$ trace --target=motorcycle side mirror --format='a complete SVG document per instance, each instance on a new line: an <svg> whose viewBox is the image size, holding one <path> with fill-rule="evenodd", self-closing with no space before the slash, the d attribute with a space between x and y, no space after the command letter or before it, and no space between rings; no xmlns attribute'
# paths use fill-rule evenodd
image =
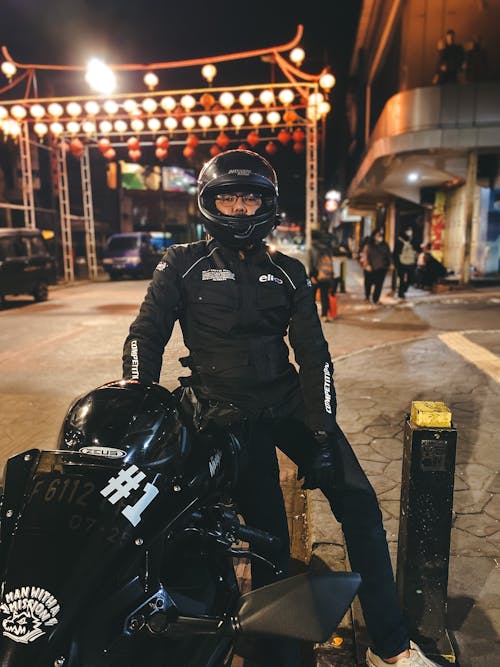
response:
<svg viewBox="0 0 500 667"><path fill-rule="evenodd" d="M332 634L344 616L356 594L361 583L360 574L349 572L324 572L320 573L307 573L288 578L250 592L242 596L237 614L232 625L245 635L263 635L287 637L318 643L326 641Z"/></svg>
<svg viewBox="0 0 500 667"><path fill-rule="evenodd" d="M259 636L276 636L292 638L310 642L319 643L326 641L333 633L347 611L361 583L360 574L349 572L324 572L322 573L307 573L282 580L247 593L242 596L236 613L230 617L197 617L179 616L174 620L161 613L155 614L149 622L150 630L157 635L168 634L169 638L199 635L222 635L234 637L240 634Z"/></svg>

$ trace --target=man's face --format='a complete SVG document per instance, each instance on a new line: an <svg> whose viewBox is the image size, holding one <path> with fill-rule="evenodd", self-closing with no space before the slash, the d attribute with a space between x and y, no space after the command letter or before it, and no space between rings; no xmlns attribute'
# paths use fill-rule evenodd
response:
<svg viewBox="0 0 500 667"><path fill-rule="evenodd" d="M232 216L250 216L255 214L262 204L262 197L259 193L244 191L239 192L219 194L215 196L215 203L216 207L223 215Z"/></svg>

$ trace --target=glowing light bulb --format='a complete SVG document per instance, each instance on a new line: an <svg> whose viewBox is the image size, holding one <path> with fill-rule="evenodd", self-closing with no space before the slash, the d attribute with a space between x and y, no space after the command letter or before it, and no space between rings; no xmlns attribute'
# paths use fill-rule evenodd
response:
<svg viewBox="0 0 500 667"><path fill-rule="evenodd" d="M212 64L208 64L204 65L201 71L202 72L202 76L206 79L208 83L211 83L215 77L217 73L217 68Z"/></svg>
<svg viewBox="0 0 500 667"><path fill-rule="evenodd" d="M144 78L144 82L150 91L151 90L152 90L158 85L159 81L158 76L153 72L149 72L145 74Z"/></svg>
<svg viewBox="0 0 500 667"><path fill-rule="evenodd" d="M57 118L61 117L63 115L64 111L63 107L60 104L56 103L51 103L48 107L48 112L52 117Z"/></svg>
<svg viewBox="0 0 500 667"><path fill-rule="evenodd" d="M19 121L25 118L27 114L27 111L25 107L21 105L15 105L11 108L10 112L12 116L17 120L15 121Z"/></svg>
<svg viewBox="0 0 500 667"><path fill-rule="evenodd" d="M190 110L196 105L196 101L194 97L191 95L185 95L181 97L180 102L181 106L185 109L189 111Z"/></svg>
<svg viewBox="0 0 500 667"><path fill-rule="evenodd" d="M43 106L40 104L35 104L30 107L30 115L34 118L38 120L42 118L45 114L45 110Z"/></svg>
<svg viewBox="0 0 500 667"><path fill-rule="evenodd" d="M297 67L301 66L305 58L305 51L300 47L296 47L291 51L289 55L290 59Z"/></svg>
<svg viewBox="0 0 500 667"><path fill-rule="evenodd" d="M85 110L89 115L94 116L99 113L100 108L98 103L94 101L87 101L84 106Z"/></svg>
<svg viewBox="0 0 500 667"><path fill-rule="evenodd" d="M157 107L158 106L156 101L152 98L147 98L143 100L142 106L145 111L149 114L153 113L156 111Z"/></svg>
<svg viewBox="0 0 500 667"><path fill-rule="evenodd" d="M76 102L71 102L67 105L66 109L68 114L73 118L75 118L81 114L82 110L81 105Z"/></svg>
<svg viewBox="0 0 500 667"><path fill-rule="evenodd" d="M254 102L254 96L251 92L247 91L245 91L240 94L239 99L240 104L246 109L251 106Z"/></svg>
<svg viewBox="0 0 500 667"><path fill-rule="evenodd" d="M234 104L235 98L233 94L229 92L223 92L219 97L219 101L222 106L226 109L228 109Z"/></svg>
<svg viewBox="0 0 500 667"><path fill-rule="evenodd" d="M331 73L327 72L322 75L321 76L319 80L319 84L324 90L328 92L329 91L333 88L336 82L335 78Z"/></svg>

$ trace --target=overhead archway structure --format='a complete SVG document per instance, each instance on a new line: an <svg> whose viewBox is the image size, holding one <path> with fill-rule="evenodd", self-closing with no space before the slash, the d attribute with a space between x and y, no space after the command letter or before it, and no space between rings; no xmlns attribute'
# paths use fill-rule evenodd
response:
<svg viewBox="0 0 500 667"><path fill-rule="evenodd" d="M297 153L304 152L306 163L306 213L305 226L306 248L310 245L311 231L318 223L318 124L330 111L328 95L336 80L327 67L317 74L305 73L300 67L305 52L299 46L304 29L300 24L293 39L286 44L250 51L172 62L108 65L107 73L125 71L143 73L146 90L65 96L39 97L36 93L36 74L40 71L74 73L81 80L88 67L67 65L25 64L13 59L5 46L1 49L4 61L0 67L9 81L0 91L0 129L4 140L18 142L22 180L23 205L0 203L0 207L23 208L26 227L35 227L35 205L31 159L33 146L44 146L52 152L57 164L58 191L64 273L65 280L74 281L74 263L72 243L70 193L68 182L67 153L80 159L83 200L83 213L89 278L97 278L97 265L89 154L89 149L96 148L111 162L116 158L115 148L126 146L131 161L141 161L141 146L154 145L156 158L161 162L171 145L183 146L184 157L189 158L199 143L212 144L211 155L243 142L251 148L260 145L271 155L282 145L290 144ZM215 85L216 72L226 62L258 58L273 65L273 81L255 82L229 86ZM202 88L159 89L159 74L163 69L200 68L206 83ZM19 88L24 85L24 96L19 98Z"/></svg>

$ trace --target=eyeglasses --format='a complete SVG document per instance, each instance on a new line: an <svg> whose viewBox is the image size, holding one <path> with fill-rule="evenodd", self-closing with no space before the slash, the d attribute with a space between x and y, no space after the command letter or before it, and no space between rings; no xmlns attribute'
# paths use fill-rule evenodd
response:
<svg viewBox="0 0 500 667"><path fill-rule="evenodd" d="M256 194L252 193L244 194L239 193L237 194L219 194L215 196L215 199L220 202L225 206L234 205L240 197L245 205L260 205L262 201L261 195Z"/></svg>

